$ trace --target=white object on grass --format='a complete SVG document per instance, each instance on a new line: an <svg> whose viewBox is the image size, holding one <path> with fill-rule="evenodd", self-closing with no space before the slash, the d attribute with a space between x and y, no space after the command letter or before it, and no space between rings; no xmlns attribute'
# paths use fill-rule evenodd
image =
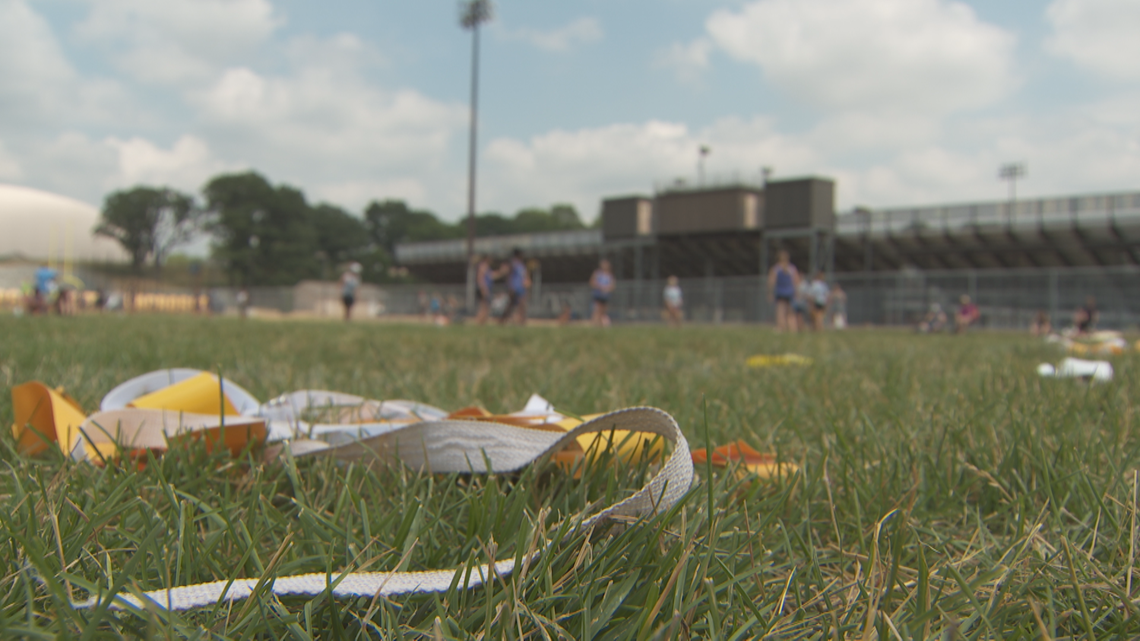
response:
<svg viewBox="0 0 1140 641"><path fill-rule="evenodd" d="M1063 360L1056 368L1050 364L1046 363L1039 365L1037 370L1039 375L1044 377L1071 378L1079 378L1096 382L1109 382L1113 380L1114 372L1112 365L1105 361L1092 361L1068 357Z"/></svg>
<svg viewBox="0 0 1140 641"><path fill-rule="evenodd" d="M432 473L514 472L576 441L581 434L604 433L619 430L655 434L672 443L673 451L658 473L636 493L579 521L577 527L583 530L609 518L619 518L631 524L670 510L690 488L694 472L689 446L674 418L659 409L641 407L616 411L594 419L563 433L484 421L452 420L432 420L395 426L390 431L351 443L318 449L326 454L333 449L340 460L378 458ZM316 596L327 592L337 597L372 597L417 593L437 593L449 590L452 585L468 590L514 571L517 556L513 553L509 559L445 570L421 572L365 572L317 573L286 577L267 577L217 581L142 593L142 598L130 594L96 595L74 606L86 608L105 603L113 609L142 609L146 605L169 610L183 610L249 598L261 583L265 592L277 595ZM520 556L525 568L553 544L549 540L531 553ZM550 410L534 399L530 409L536 413Z"/></svg>

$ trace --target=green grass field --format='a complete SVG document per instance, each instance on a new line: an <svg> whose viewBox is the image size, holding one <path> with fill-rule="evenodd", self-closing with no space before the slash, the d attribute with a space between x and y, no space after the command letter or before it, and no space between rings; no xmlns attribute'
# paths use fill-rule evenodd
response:
<svg viewBox="0 0 1140 641"><path fill-rule="evenodd" d="M224 638L880 638L1109 638L1140 635L1140 581L1133 581L1136 535L1137 408L1133 400L1140 356L1117 357L1115 383L1092 387L1070 380L1038 379L1034 366L1061 358L1055 349L1020 335L921 336L885 330L790 336L750 327L525 328L434 327L186 318L182 317L0 318L0 422L12 423L9 386L35 379L62 386L90 411L116 383L152 369L183 366L219 371L264 400L295 389L325 388L377 398L408 398L451 409L478 403L495 412L519 409L533 391L579 415L642 404L663 408L677 419L694 447L740 439L802 466L801 473L782 481L753 484L725 470L702 476L677 512L638 524L569 533L556 527L594 502L608 501L637 489L648 470L599 465L575 481L551 465L512 476L447 476L341 466L325 458L263 464L254 453L239 461L195 447L174 451L142 470L19 458L6 428L0 442L0 636L92 638L118 636ZM93 586L146 590L211 580L345 570L442 569L523 553L541 534L556 542L530 571L473 590L374 600L278 599L271 595L192 612L139 614L69 607ZM815 358L812 367L749 370L743 362L748 355L788 351Z"/></svg>

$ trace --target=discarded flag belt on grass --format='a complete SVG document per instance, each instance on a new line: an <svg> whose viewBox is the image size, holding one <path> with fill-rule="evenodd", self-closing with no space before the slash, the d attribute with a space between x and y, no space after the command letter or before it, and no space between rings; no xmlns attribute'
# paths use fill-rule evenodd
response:
<svg viewBox="0 0 1140 641"><path fill-rule="evenodd" d="M410 401L374 401L353 395L324 391L296 391L263 404L235 384L198 370L178 369L148 373L118 386L103 399L100 411L88 417L73 399L36 381L13 387L14 431L21 451L31 455L55 446L71 458L100 464L166 449L180 438L203 438L209 447L223 446L236 454L257 443L281 443L272 455L287 449L292 456L333 455L344 461L400 463L430 473L498 473L519 471L547 455L565 468L607 450L626 462L645 457L661 458L667 440L674 448L654 477L634 494L582 520L577 527L586 528L610 518L639 519L668 511L688 490L694 478L693 461L710 459L718 466L735 460L762 476L792 473L794 466L782 464L739 443L714 450L710 457L703 449L692 452L676 421L664 411L646 407L631 408L579 420L555 412L548 402L535 394L522 411L496 417L476 407L452 413ZM212 582L142 593L149 605L176 611L249 597L260 584L277 596L333 594L338 597L369 597L446 591L453 585L469 589L514 571L515 558L466 568L424 572L354 572ZM144 601L132 594L94 596L76 606L144 607ZM525 566L543 552L541 548L521 559Z"/></svg>

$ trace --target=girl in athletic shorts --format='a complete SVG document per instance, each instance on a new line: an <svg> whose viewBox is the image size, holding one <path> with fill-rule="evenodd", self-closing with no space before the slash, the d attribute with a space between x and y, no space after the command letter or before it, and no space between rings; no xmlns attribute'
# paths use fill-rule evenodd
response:
<svg viewBox="0 0 1140 641"><path fill-rule="evenodd" d="M770 270L768 276L768 286L770 301L775 304L776 318L776 326L778 331L796 331L796 325L791 308L800 280L799 274L795 266L790 263L790 254L782 249L777 255L777 263Z"/></svg>
<svg viewBox="0 0 1140 641"><path fill-rule="evenodd" d="M616 285L609 260L600 260L599 266L593 273L590 280L593 302L593 322L600 326L610 326L610 319L607 312L609 299Z"/></svg>

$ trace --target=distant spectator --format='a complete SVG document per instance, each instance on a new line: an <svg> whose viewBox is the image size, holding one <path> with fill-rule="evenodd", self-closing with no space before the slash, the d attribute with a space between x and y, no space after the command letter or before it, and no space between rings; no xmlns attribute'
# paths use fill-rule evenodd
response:
<svg viewBox="0 0 1140 641"><path fill-rule="evenodd" d="M573 316L573 311L571 305L565 298L560 301L561 311L557 319L557 324L561 326L569 324Z"/></svg>
<svg viewBox="0 0 1140 641"><path fill-rule="evenodd" d="M1099 314L1094 296L1088 296L1084 305L1076 310L1074 314L1074 326L1076 327L1078 334L1084 335L1093 331L1099 318Z"/></svg>
<svg viewBox="0 0 1140 641"><path fill-rule="evenodd" d="M973 303L968 295L962 295L960 298L960 306L955 318L955 328L958 333L963 332L980 319L980 311L976 304Z"/></svg>
<svg viewBox="0 0 1140 641"><path fill-rule="evenodd" d="M495 274L492 268L489 256L484 255L478 260L476 271L476 294L478 302L478 310L475 319L476 324L483 325L486 321L490 312Z"/></svg>
<svg viewBox="0 0 1140 641"><path fill-rule="evenodd" d="M805 279L801 279L796 289L795 296L792 302L793 322L795 327L795 331L802 331L807 329L807 319L809 315L809 303L811 296L811 282Z"/></svg>
<svg viewBox="0 0 1140 641"><path fill-rule="evenodd" d="M432 322L439 326L443 326L447 324L447 318L444 311L444 301L439 292L433 292L430 298L429 305Z"/></svg>
<svg viewBox="0 0 1140 641"><path fill-rule="evenodd" d="M800 280L800 276L794 265L790 264L790 254L782 249L777 255L777 262L770 270L768 276L768 288L770 300L775 304L776 327L778 331L796 331L795 319L792 313L792 306Z"/></svg>
<svg viewBox="0 0 1140 641"><path fill-rule="evenodd" d="M919 324L917 330L922 333L934 333L942 331L946 328L948 320L947 315L940 304L936 302L931 304L929 310Z"/></svg>
<svg viewBox="0 0 1140 641"><path fill-rule="evenodd" d="M244 286L236 293L236 301L240 317L243 319L247 318L250 304L250 296L248 291Z"/></svg>
<svg viewBox="0 0 1140 641"><path fill-rule="evenodd" d="M616 282L612 273L610 262L603 258L589 280L592 293L593 305L592 321L595 325L606 327L610 326L610 319L608 313L608 305L611 296L616 286Z"/></svg>
<svg viewBox="0 0 1140 641"><path fill-rule="evenodd" d="M518 324L525 325L527 317L527 294L531 284L529 272L523 258L521 249L515 248L512 253L510 261L501 268L498 274L506 276L508 289L509 301L499 320L500 324L505 324L511 320L512 314L516 316Z"/></svg>
<svg viewBox="0 0 1140 641"><path fill-rule="evenodd" d="M58 272L50 267L42 266L35 271L34 278L35 283L34 288L33 313L45 313L54 308L58 294Z"/></svg>
<svg viewBox="0 0 1140 641"><path fill-rule="evenodd" d="M664 315L669 325L678 326L683 322L683 297L677 276L670 276L667 281L667 284L663 291Z"/></svg>
<svg viewBox="0 0 1140 641"><path fill-rule="evenodd" d="M349 321L351 317L351 310L355 303L356 291L360 284L360 275L362 271L362 266L356 262L352 262L343 273L340 280L345 323Z"/></svg>
<svg viewBox="0 0 1140 641"><path fill-rule="evenodd" d="M445 311L449 322L455 322L459 315L461 306L457 297L453 294L449 294L446 299L445 304Z"/></svg>
<svg viewBox="0 0 1140 641"><path fill-rule="evenodd" d="M1035 315L1030 325L1030 331L1033 336L1047 336L1052 332L1052 328L1049 316L1047 312L1043 310L1039 310Z"/></svg>
<svg viewBox="0 0 1140 641"><path fill-rule="evenodd" d="M830 302L831 325L838 330L846 329L847 323L847 295L838 282L831 287Z"/></svg>
<svg viewBox="0 0 1140 641"><path fill-rule="evenodd" d="M808 296L807 301L809 308L811 320L811 324L813 331L822 331L824 326L824 320L830 295L830 289L825 280L822 272L816 271L810 284L807 289Z"/></svg>
<svg viewBox="0 0 1140 641"><path fill-rule="evenodd" d="M75 315L77 312L76 298L78 293L74 285L66 282L59 287L57 297L56 306L56 310L59 315Z"/></svg>

